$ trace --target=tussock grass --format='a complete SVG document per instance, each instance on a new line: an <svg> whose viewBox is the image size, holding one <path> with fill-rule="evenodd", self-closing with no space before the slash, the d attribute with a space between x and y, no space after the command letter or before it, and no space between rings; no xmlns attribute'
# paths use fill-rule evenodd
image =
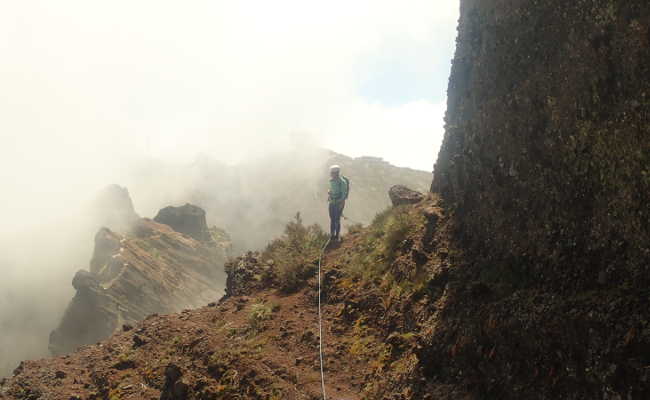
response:
<svg viewBox="0 0 650 400"><path fill-rule="evenodd" d="M263 322L272 318L273 308L272 306L264 303L254 303L251 307L248 317L249 326L252 330L256 332L262 330L263 326Z"/></svg>
<svg viewBox="0 0 650 400"><path fill-rule="evenodd" d="M425 222L423 217L408 207L394 207L377 214L360 243L359 248L348 264L348 272L355 280L361 280L362 285L372 282L383 283L390 291L401 292L406 289L401 283L396 281L390 273L390 267L394 264L401 252L406 246L410 236L419 229L423 228Z"/></svg>

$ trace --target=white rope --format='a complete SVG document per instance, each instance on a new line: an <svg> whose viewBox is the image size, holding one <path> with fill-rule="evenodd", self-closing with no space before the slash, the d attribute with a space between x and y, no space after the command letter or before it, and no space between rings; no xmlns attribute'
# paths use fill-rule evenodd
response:
<svg viewBox="0 0 650 400"><path fill-rule="evenodd" d="M319 258L318 267L318 308L319 342L320 363L321 383L323 400L327 400L326 396L324 375L323 360L323 348L322 344L323 342L322 323L321 300L321 270L322 258L325 250L330 242L331 238L329 238L326 243L321 250Z"/></svg>

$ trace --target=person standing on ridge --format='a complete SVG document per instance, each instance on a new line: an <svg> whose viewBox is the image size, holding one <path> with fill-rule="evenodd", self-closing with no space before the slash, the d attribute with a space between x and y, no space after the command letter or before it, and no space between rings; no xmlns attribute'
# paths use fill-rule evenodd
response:
<svg viewBox="0 0 650 400"><path fill-rule="evenodd" d="M330 240L334 242L339 240L340 231L341 225L340 221L342 216L345 203L349 193L349 181L347 178L340 175L340 168L337 164L330 167L330 187L328 193L330 223Z"/></svg>

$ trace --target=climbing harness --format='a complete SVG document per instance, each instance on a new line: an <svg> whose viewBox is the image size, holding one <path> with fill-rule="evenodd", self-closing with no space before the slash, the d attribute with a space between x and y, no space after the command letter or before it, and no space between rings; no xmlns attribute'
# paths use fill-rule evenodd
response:
<svg viewBox="0 0 650 400"><path fill-rule="evenodd" d="M321 300L321 267L323 255L325 250L330 243L331 239L330 237L322 248L319 256L318 267L318 316L319 338L320 367L321 379L321 384L323 400L327 400L326 396L324 375L323 360L323 348L322 344L323 342L322 323Z"/></svg>

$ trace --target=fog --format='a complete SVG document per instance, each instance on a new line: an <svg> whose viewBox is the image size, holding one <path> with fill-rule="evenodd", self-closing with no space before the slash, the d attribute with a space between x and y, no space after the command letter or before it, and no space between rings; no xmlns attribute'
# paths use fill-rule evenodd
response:
<svg viewBox="0 0 650 400"><path fill-rule="evenodd" d="M197 182L208 185L211 179L197 172L197 162L230 165L306 182L298 190L312 196L323 173L323 154L308 149L327 148L352 156L377 155L395 164L430 171L442 139L448 75L455 44L458 1L245 1L152 1L26 0L17 2L0 1L0 180L2 187L0 221L0 377L10 371L22 359L46 356L48 332L55 326L73 292L70 282L76 269L87 267L99 218L88 206L98 191L112 182L128 187L139 215L153 217L159 207L184 200ZM220 198L219 208L237 200L232 188L236 186L247 194L275 189L257 172L244 182L237 175L215 177L214 195ZM249 219L273 208L264 192L251 205Z"/></svg>
<svg viewBox="0 0 650 400"><path fill-rule="evenodd" d="M235 254L245 250L258 250L272 238L281 233L284 226L297 212L302 212L305 222L324 224L327 210L325 194L328 174L327 162L330 157L329 152L306 143L280 152L261 155L234 165L228 165L204 154L189 163L167 163L161 160L144 161L136 167L127 181L136 205L143 215L153 216L162 207L171 204L182 204L189 202L198 205L206 210L208 223L225 229L233 239ZM319 207L323 210L320 214L313 210ZM304 207L312 202L316 207Z"/></svg>

